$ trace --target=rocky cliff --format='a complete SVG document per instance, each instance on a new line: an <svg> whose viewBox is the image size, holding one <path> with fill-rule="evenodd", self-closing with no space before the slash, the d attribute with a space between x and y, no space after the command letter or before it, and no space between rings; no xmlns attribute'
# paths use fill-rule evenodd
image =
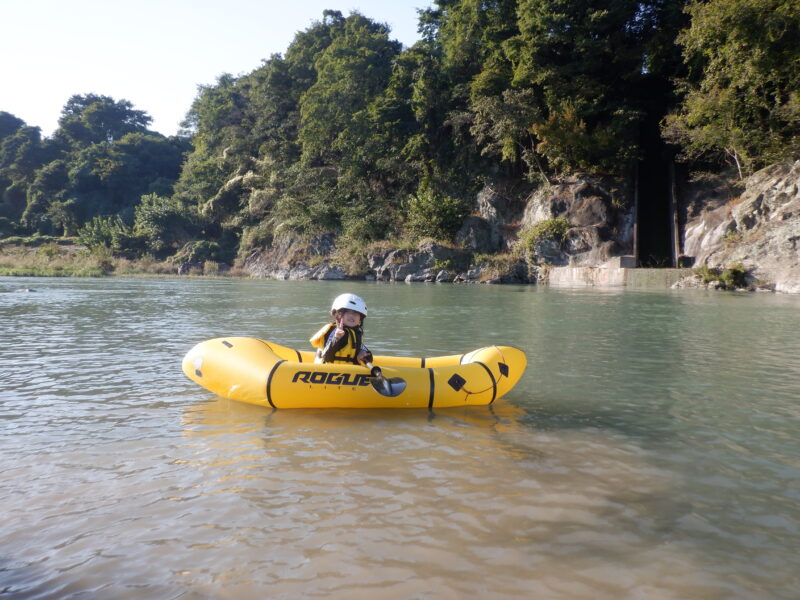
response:
<svg viewBox="0 0 800 600"><path fill-rule="evenodd" d="M614 256L630 253L632 248L632 203L629 190L613 179L600 177L583 177L566 180L521 196L498 185L486 186L476 197L477 211L465 219L453 246L426 239L414 247L376 248L367 255L365 264L359 268L337 264L335 256L336 238L332 233L304 239L293 235L285 235L275 240L271 247L251 253L245 262L244 268L254 276L281 279L338 279L351 278L414 282L454 282L527 283L541 280L547 265L565 265L598 266ZM553 222L564 227L547 227Z"/></svg>
<svg viewBox="0 0 800 600"><path fill-rule="evenodd" d="M709 188L700 184L690 188L683 239L683 253L694 258L695 265L722 269L737 266L746 270L755 285L781 292L800 293L800 161L789 161L769 167L756 173L744 181L739 194L720 193L720 187Z"/></svg>
<svg viewBox="0 0 800 600"><path fill-rule="evenodd" d="M628 185L607 177L575 177L522 195L496 186L487 186L477 195L475 213L469 216L456 236L456 244L451 245L425 240L413 247L375 247L358 266L340 264L336 258L337 239L332 233L305 239L290 235L275 240L271 247L251 253L243 267L254 276L282 279L373 279L389 281L528 283L545 280L548 266L600 267L612 258L633 254L633 193ZM800 293L800 161L777 164L733 185L723 179L691 183L684 192L682 202L682 254L693 258L695 266L728 269L735 266L747 272L751 282L760 287L782 292Z"/></svg>

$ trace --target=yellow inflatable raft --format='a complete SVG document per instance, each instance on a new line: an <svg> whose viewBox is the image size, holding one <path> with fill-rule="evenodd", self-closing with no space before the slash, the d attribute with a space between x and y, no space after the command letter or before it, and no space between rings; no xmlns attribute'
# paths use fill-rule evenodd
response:
<svg viewBox="0 0 800 600"><path fill-rule="evenodd" d="M522 376L527 362L524 353L517 348L506 346L492 346L478 349L466 354L425 358L375 356L373 371L363 366L346 364L314 364L314 352L300 351L252 337L225 337L201 342L187 353L182 363L183 371L188 377L211 392L230 399L273 408L380 408L401 407L434 408L490 404L510 390Z"/></svg>

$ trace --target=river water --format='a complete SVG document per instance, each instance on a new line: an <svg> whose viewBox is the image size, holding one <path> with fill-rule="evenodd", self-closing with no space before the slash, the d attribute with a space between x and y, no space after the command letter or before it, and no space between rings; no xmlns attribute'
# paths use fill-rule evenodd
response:
<svg viewBox="0 0 800 600"><path fill-rule="evenodd" d="M800 598L800 297L696 291L619 291L498 286L181 279L0 279L0 598L140 599L387 598L705 599ZM524 348L530 364L519 386L493 406L438 410L270 410L216 398L181 375L180 358L197 341L223 335L253 335L301 349L324 320L332 297L347 290L367 299L366 342L376 354L448 355L495 343Z"/></svg>

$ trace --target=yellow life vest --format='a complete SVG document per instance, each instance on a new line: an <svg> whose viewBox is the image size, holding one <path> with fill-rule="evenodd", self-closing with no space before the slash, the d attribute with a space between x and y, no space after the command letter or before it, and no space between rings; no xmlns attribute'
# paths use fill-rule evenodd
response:
<svg viewBox="0 0 800 600"><path fill-rule="evenodd" d="M354 328L344 327L346 342L344 346L338 350L333 360L334 363L341 363L358 364L357 357L359 351L362 345L362 331L360 327ZM322 363L322 351L325 347L328 336L331 331L336 328L336 323L330 323L325 325L316 333L309 340L312 346L318 349L315 363Z"/></svg>

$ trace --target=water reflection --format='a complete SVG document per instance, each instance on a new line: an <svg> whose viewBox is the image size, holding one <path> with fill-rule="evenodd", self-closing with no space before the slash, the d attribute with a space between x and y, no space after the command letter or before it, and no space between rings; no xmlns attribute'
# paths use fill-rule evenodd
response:
<svg viewBox="0 0 800 600"><path fill-rule="evenodd" d="M511 598L529 594L532 588L548 597L624 597L632 587L651 589L662 597L701 596L709 584L721 589L726 582L701 568L694 549L674 539L692 510L679 477L652 464L650 455L639 446L599 430L542 431L531 427L531 414L510 402L499 401L490 412L483 407L439 413L432 419L419 411L274 411L219 399L187 407L183 419L184 433L195 449L187 464L205 473L206 494L234 494L252 506L275 548L263 551L267 563L276 560L281 567L267 567L279 589L294 590L281 573L290 573L295 586L309 586L313 590L346 588L357 597L370 597L370 584L359 595L357 578L366 576L389 597L411 597L433 591L433 595L480 597L476 589L494 597ZM664 563L681 583L665 584L660 577ZM431 589L419 580L424 576L434 582Z"/></svg>
<svg viewBox="0 0 800 600"><path fill-rule="evenodd" d="M430 452L431 447L446 448L448 453L465 454L479 452L512 454L515 459L519 454L504 440L505 436L528 431L522 423L526 415L524 410L502 399L487 407L467 407L431 412L419 410L385 409L354 410L341 409L272 410L220 398L215 399L186 408L183 418L184 435L190 438L220 439L223 443L234 435L238 442L267 450L289 449L300 440L308 440L309 435L322 437L346 453L365 451L378 447L386 448L387 442L394 442L388 452L397 452L398 447L411 454ZM398 438L384 439L387 429L398 430L411 437L422 431L425 435L425 443L420 445L406 440L398 445Z"/></svg>

